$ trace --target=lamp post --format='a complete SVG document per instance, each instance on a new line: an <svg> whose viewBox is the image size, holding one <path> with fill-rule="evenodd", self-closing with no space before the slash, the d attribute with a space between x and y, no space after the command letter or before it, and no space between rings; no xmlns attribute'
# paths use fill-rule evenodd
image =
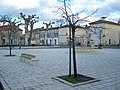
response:
<svg viewBox="0 0 120 90"><path fill-rule="evenodd" d="M98 48L101 49L102 49L102 39L103 37L102 33L102 29L100 29L99 36L100 42Z"/></svg>
<svg viewBox="0 0 120 90"><path fill-rule="evenodd" d="M102 28L103 30L103 26L100 30L99 34L100 36L99 35L100 41L100 43L98 48L101 49L102 49L102 45L103 43L102 42L103 36L103 32ZM108 17L101 17L101 20L103 20L107 18Z"/></svg>

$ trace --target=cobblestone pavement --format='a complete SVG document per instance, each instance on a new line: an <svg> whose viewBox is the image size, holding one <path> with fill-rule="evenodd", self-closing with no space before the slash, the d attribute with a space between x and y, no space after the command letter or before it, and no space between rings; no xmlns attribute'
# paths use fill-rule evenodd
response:
<svg viewBox="0 0 120 90"><path fill-rule="evenodd" d="M70 86L55 80L51 78L53 78L57 76L64 75L68 74L68 58L69 50L66 48L60 48L54 49L50 48L52 49L24 49L16 50L18 49L12 50L12 54L14 54L17 56L9 57L4 56L9 54L9 50L0 50L0 80L5 88L5 90L120 90L120 49L97 49L94 51L87 53L76 52L77 62L78 73L81 74L96 78L96 79L100 80L100 81L83 85L75 86L77 87L72 87ZM21 53L27 53L31 54L36 55L39 61L39 65L33 66L30 65L26 63L20 61L20 57L19 57Z"/></svg>

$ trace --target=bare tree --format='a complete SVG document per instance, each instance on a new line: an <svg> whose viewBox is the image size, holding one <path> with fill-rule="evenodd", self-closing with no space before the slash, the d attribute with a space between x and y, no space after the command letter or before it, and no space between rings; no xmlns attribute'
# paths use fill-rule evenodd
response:
<svg viewBox="0 0 120 90"><path fill-rule="evenodd" d="M48 41L47 38L48 34L48 30L51 25L52 28L52 24L53 24L55 23L50 21L49 23L44 22L42 23L46 25L46 28L44 38L44 44L47 45L48 45Z"/></svg>
<svg viewBox="0 0 120 90"><path fill-rule="evenodd" d="M28 45L27 34L26 34L28 31L28 26L30 22L30 16L26 17L25 14L24 15L21 11L20 15L21 19L25 20L24 21L25 27L25 45Z"/></svg>
<svg viewBox="0 0 120 90"><path fill-rule="evenodd" d="M59 11L63 12L61 14L62 18L64 18L68 24L69 26L69 76L71 76L71 46L72 44L73 52L72 50L73 54L73 58L72 56L73 60L73 65L74 73L74 77L77 77L77 69L76 60L75 45L75 32L77 24L81 21L85 21L85 19L91 16L95 13L97 12L97 10L89 15L83 18L80 18L79 16L83 11L84 13L85 9L81 11L74 14L71 9L69 5L66 3L71 0L58 0L58 1L63 3L63 5L62 6L58 6L56 7L60 10ZM71 36L72 33L72 38Z"/></svg>
<svg viewBox="0 0 120 90"><path fill-rule="evenodd" d="M7 25L9 30L8 31L9 47L10 56L12 56L11 49L13 48L11 48L13 44L12 42L14 38L15 32L16 34L15 29L17 32L17 28L18 29L20 25L21 25L23 24L19 23L21 21L16 21L16 19L12 20L12 18L11 18L7 15L1 15L0 20L0 21L2 24L2 26Z"/></svg>
<svg viewBox="0 0 120 90"><path fill-rule="evenodd" d="M39 21L39 17L35 16L37 15L35 14L29 17L31 18L30 21L30 33L28 45L31 45L31 41L32 35L34 24L38 22Z"/></svg>
<svg viewBox="0 0 120 90"><path fill-rule="evenodd" d="M33 28L34 24L38 22L39 21L39 17L37 16L35 15L37 14L32 15L28 15L26 18L26 15L21 12L20 15L21 19L23 19L25 24L25 45L31 45L31 41ZM26 33L28 32L28 28L30 24L30 33L29 38L27 38L27 34ZM28 43L27 44L27 42L28 42Z"/></svg>

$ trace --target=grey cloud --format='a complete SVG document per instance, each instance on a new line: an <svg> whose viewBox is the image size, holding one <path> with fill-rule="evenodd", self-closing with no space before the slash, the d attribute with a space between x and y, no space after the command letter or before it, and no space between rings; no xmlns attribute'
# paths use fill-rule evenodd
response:
<svg viewBox="0 0 120 90"><path fill-rule="evenodd" d="M49 20L50 19L48 14L47 14L43 12L44 9L49 7L49 4L47 0L42 0L38 3L41 3L39 5L41 6L34 8L33 8L19 9L15 7L9 6L7 6L2 3L0 3L0 7L1 5L0 10L0 14L3 15L8 15L14 17L19 17L20 16L19 13L22 12L27 15L36 14L41 17L41 20ZM3 2L5 1L3 0L2 0ZM29 3L30 2L26 3L29 4Z"/></svg>
<svg viewBox="0 0 120 90"><path fill-rule="evenodd" d="M100 9L100 13L102 14L109 15L112 11L112 13L115 12L120 12L120 3L116 2L112 3L110 3L106 5L101 8Z"/></svg>

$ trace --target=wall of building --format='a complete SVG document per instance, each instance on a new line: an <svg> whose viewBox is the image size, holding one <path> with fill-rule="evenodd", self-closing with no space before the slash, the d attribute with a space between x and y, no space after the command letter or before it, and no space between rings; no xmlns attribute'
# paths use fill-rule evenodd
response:
<svg viewBox="0 0 120 90"><path fill-rule="evenodd" d="M1 30L0 33L1 37L0 35L1 40L0 41L0 45L9 45L9 34L10 36L9 32L10 34L10 30ZM18 45L20 41L20 37L22 36L22 31L18 30L20 31L15 31L13 32L11 37L12 39L12 41L11 41L13 45Z"/></svg>
<svg viewBox="0 0 120 90"><path fill-rule="evenodd" d="M68 45L69 35L69 28L67 27L63 27L65 28L59 28L58 35L58 41L59 45Z"/></svg>
<svg viewBox="0 0 120 90"><path fill-rule="evenodd" d="M53 29L55 28L51 29L51 28L46 31L46 29L33 31L33 38L35 38L31 41L36 45L58 45L58 29Z"/></svg>
<svg viewBox="0 0 120 90"><path fill-rule="evenodd" d="M59 36L58 39L60 40L58 40L60 45L68 45L69 39L69 27L65 27L63 28L59 28L59 34L58 32ZM75 32L75 44L78 45L83 45L84 43L83 37L86 35L86 31L82 28L77 28ZM72 37L72 34L71 35ZM72 41L72 40L71 39L71 41Z"/></svg>
<svg viewBox="0 0 120 90"><path fill-rule="evenodd" d="M0 30L0 44L1 46L3 41L2 38L2 32Z"/></svg>
<svg viewBox="0 0 120 90"><path fill-rule="evenodd" d="M100 43L100 37L101 39L101 43L104 45L116 45L120 44L120 25L116 25L107 23L101 23L99 24L94 24L90 26L95 27L102 27L100 28L92 28L92 30L96 33L92 33L92 35L91 39L95 40L93 41L98 43L99 45Z"/></svg>
<svg viewBox="0 0 120 90"><path fill-rule="evenodd" d="M92 43L93 44L101 44L99 43L106 45L116 45L120 43L120 26L118 25L111 24L105 23L99 23L101 24L97 23L99 24L92 24L91 26L96 28L90 28L87 32L87 29L81 28L77 28L75 34L75 40L76 44L85 45L87 46L88 42ZM45 43L47 39L47 45L68 45L69 37L69 28L67 25L66 27L52 28L48 29L46 39L45 41L45 34L46 36L45 32L46 33L45 29L36 31L34 33L34 37L33 42L38 45L45 45Z"/></svg>
<svg viewBox="0 0 120 90"><path fill-rule="evenodd" d="M108 29L105 30L105 37L106 35L104 42L109 45L116 45L120 44L120 25L104 24L106 25L104 26Z"/></svg>

